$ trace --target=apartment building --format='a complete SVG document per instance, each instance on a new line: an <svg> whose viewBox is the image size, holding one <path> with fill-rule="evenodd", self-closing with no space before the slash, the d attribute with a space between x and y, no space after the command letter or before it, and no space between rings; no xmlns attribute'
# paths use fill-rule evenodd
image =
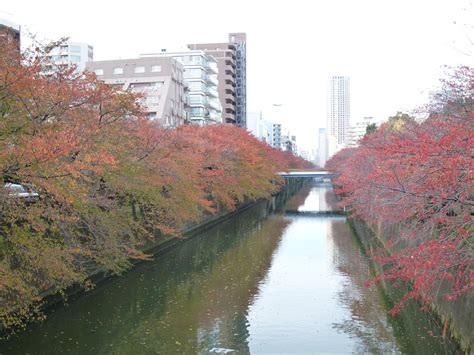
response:
<svg viewBox="0 0 474 355"><path fill-rule="evenodd" d="M281 124L269 122L270 140L270 144L273 148L278 149L282 149L282 128Z"/></svg>
<svg viewBox="0 0 474 355"><path fill-rule="evenodd" d="M216 58L218 66L218 87L219 95L223 111L223 120L224 122L238 125L242 127L246 127L247 106L246 83L246 33L230 33L228 42L220 43L212 43L190 44L187 47L192 50L202 50L206 53Z"/></svg>
<svg viewBox="0 0 474 355"><path fill-rule="evenodd" d="M327 132L326 128L319 128L318 131L317 152L317 158L316 162L318 166L323 167L324 167L328 158L328 147L327 136Z"/></svg>
<svg viewBox="0 0 474 355"><path fill-rule="evenodd" d="M172 57L146 57L140 58L117 60L99 61L87 62L86 69L95 73L98 78L109 84L119 86L125 91L130 91L143 93L143 104L146 108L148 115L150 119L165 127L173 128L183 124L186 118L185 105L185 97L183 77L183 66L177 60Z"/></svg>
<svg viewBox="0 0 474 355"><path fill-rule="evenodd" d="M143 54L139 57L146 58L161 57L159 58L170 57L176 59L183 67L184 72L183 77L187 92L188 117L190 122L201 126L211 124L222 123L222 107L219 99L218 84L218 68L217 61L211 56L200 50L176 51L169 51L162 49L160 53Z"/></svg>
<svg viewBox="0 0 474 355"><path fill-rule="evenodd" d="M14 43L18 50L20 50L21 40L21 30L20 26L6 19L0 18L0 36L4 38L6 38L7 42Z"/></svg>
<svg viewBox="0 0 474 355"><path fill-rule="evenodd" d="M271 144L271 136L269 128L269 123L263 119L262 112L249 112L247 115L247 121L246 119L247 126L247 130L255 136L256 138L269 144Z"/></svg>
<svg viewBox="0 0 474 355"><path fill-rule="evenodd" d="M298 154L297 144L295 135L290 135L290 133L283 135L282 138L282 148L283 150L291 152L296 155Z"/></svg>
<svg viewBox="0 0 474 355"><path fill-rule="evenodd" d="M86 63L93 60L93 46L86 43L80 42L67 41L63 43L59 46L54 48L48 53L46 57L51 61L51 70L56 66L64 66L62 65L70 66L75 65L78 72L83 72L86 67Z"/></svg>
<svg viewBox="0 0 474 355"><path fill-rule="evenodd" d="M358 146L358 142L366 133L367 126L372 123L374 123L374 118L369 116L365 117L363 117L363 119L350 126L347 131L347 140L346 145L349 147L354 147Z"/></svg>
<svg viewBox="0 0 474 355"><path fill-rule="evenodd" d="M329 80L328 124L327 126L328 130L328 134L336 138L336 143L341 146L345 144L347 140L347 133L350 123L350 79L346 76L332 76Z"/></svg>

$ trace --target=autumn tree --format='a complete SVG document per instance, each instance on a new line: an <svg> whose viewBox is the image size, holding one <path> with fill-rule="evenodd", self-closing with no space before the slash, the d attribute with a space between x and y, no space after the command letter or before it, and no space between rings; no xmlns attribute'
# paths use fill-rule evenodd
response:
<svg viewBox="0 0 474 355"><path fill-rule="evenodd" d="M342 151L328 163L328 167L341 173L336 182L339 187L338 192L344 195L344 203L353 214L373 224L382 221L387 225L399 225L402 234L391 235L387 245L392 253L388 256L379 256L375 259L385 265L385 271L375 281L387 280L392 282L407 281L411 284L411 289L394 309L395 314L408 299L416 299L428 304L437 296L441 282L450 285L444 297L452 301L462 294L471 293L473 289L473 239L474 185L473 181L474 153L474 118L472 108L473 70L463 67L454 71L443 84L441 91L435 94L431 104L429 117L421 122L417 122L408 116L400 113L391 118L373 133L364 137L359 147Z"/></svg>
<svg viewBox="0 0 474 355"><path fill-rule="evenodd" d="M200 220L204 216L224 209L233 210L240 203L266 197L278 191L284 182L274 173L293 167L305 167L307 162L290 154L272 149L242 129L228 125L201 127L189 125L173 130L165 129L148 120L139 104L140 96L111 87L98 80L93 73L79 74L74 67L55 66L47 60L47 53L60 42L45 46L38 44L22 53L3 40L0 61L0 183L18 183L38 193L40 198L32 204L0 188L0 320L5 327L21 324L23 319L34 316L45 292L61 293L72 284L88 285L87 276L95 270L117 273L129 268L131 259L149 259L143 251L147 244L154 243L164 235L178 235L187 223Z"/></svg>

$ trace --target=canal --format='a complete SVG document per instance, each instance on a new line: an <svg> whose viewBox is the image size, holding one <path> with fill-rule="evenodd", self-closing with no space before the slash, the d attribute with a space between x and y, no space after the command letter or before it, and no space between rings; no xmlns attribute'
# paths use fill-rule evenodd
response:
<svg viewBox="0 0 474 355"><path fill-rule="evenodd" d="M455 347L441 336L439 327L433 319L413 306L394 319L386 314L390 304L386 293L378 288L364 288L364 281L370 277L371 267L342 215L312 213L331 210L334 205L334 196L329 184L320 183L303 189L286 204L291 213L267 214L266 204L262 203L203 233L150 262L143 263L121 277L113 279L67 304L50 311L45 321L33 325L8 339L0 340L0 354L152 354L235 353L239 354L284 353L374 353L443 354L456 352Z"/></svg>

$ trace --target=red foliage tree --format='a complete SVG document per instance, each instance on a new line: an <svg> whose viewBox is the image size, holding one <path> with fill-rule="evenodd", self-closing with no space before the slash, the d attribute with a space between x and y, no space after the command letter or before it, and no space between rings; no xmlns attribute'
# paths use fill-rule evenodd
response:
<svg viewBox="0 0 474 355"><path fill-rule="evenodd" d="M117 273L129 267L131 258L144 259L149 257L142 252L144 245L162 234L178 234L186 222L199 220L203 215L216 212L222 207L233 209L241 202L266 197L278 190L284 182L274 173L293 167L305 167L306 162L290 154L275 150L251 136L244 130L230 125L220 125L205 127L185 126L175 130L166 130L147 120L139 103L139 95L120 91L100 81L92 73L76 74L75 68L61 67L52 68L45 55L56 43L20 53L0 35L0 172L1 176L0 201L0 321L7 327L21 322L22 316L31 316L31 306L37 304L43 291L60 292L75 282L84 283L91 267ZM8 194L2 186L7 182L20 183L39 192L39 200L31 205Z"/></svg>
<svg viewBox="0 0 474 355"><path fill-rule="evenodd" d="M344 196L343 204L349 208L353 214L371 223L382 221L386 224L398 224L402 234L391 236L389 243L392 254L387 257L376 257L387 269L373 281L387 280L396 283L401 280L411 282L412 288L392 311L396 313L405 302L414 298L428 304L437 294L441 281L450 286L444 297L452 301L464 293L471 293L474 286L472 266L474 262L472 245L473 241L474 187L474 162L473 69L463 67L454 71L448 81L444 81L442 91L435 95L428 118L420 123L405 116L395 116L374 133L367 135L361 142L359 147L341 151L328 164L329 168L341 172L335 183L340 186L337 191Z"/></svg>

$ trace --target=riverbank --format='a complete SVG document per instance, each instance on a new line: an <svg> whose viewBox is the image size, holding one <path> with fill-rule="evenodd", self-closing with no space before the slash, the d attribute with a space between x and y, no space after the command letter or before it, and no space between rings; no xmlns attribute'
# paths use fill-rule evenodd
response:
<svg viewBox="0 0 474 355"><path fill-rule="evenodd" d="M279 192L266 199L262 198L254 201L248 200L238 204L233 211L222 206L217 213L204 216L199 222L188 223L180 232L178 236L171 236L161 233L157 233L153 242L149 243L142 248L142 252L154 258L172 250L184 242L189 240L203 232L259 204L264 205L265 210L271 213L281 208L287 200L303 187L307 180L300 178L286 178L285 183L282 187ZM47 312L50 308L59 306L66 300L71 301L89 292L82 285L74 284L66 289L60 294L51 290L42 292L40 312ZM99 269L95 269L90 271L87 280L96 287L110 280L121 276ZM148 262L148 260L132 260L133 266L125 272L128 272L139 264ZM0 325L0 333L2 333L1 323Z"/></svg>
<svg viewBox="0 0 474 355"><path fill-rule="evenodd" d="M474 313L474 297L467 295L463 295L455 301L447 301L441 297L444 284L439 286L440 291L437 298L430 305L429 310L438 318L443 330L443 336L449 336L455 340L466 354L472 353L474 340L474 329L473 325ZM397 228L393 227L389 230L382 223L372 226L359 219L351 219L350 222L356 236L364 249L370 253L378 253L382 250L390 254L392 250L388 245L389 236L397 232ZM374 264L377 273L383 272L379 264ZM385 284L385 289L394 288ZM399 297L402 292L398 292Z"/></svg>
<svg viewBox="0 0 474 355"><path fill-rule="evenodd" d="M270 202L262 201L186 241L152 261L139 264L121 277L113 278L68 305L51 310L46 321L33 324L24 331L0 342L0 354L16 355L25 354L70 353L85 354L212 353L219 349L243 353L359 353L448 354L456 352L444 338L427 336L426 329L432 329L437 336L442 331L433 328L419 308L406 312L406 317L387 317L387 307L376 288L364 288L364 282L370 275L369 259L363 255L343 217L321 214L287 214L286 210L311 211L328 211L332 188L328 183L303 188L289 200L278 213L269 213ZM407 318L410 323L409 328L404 322Z"/></svg>

